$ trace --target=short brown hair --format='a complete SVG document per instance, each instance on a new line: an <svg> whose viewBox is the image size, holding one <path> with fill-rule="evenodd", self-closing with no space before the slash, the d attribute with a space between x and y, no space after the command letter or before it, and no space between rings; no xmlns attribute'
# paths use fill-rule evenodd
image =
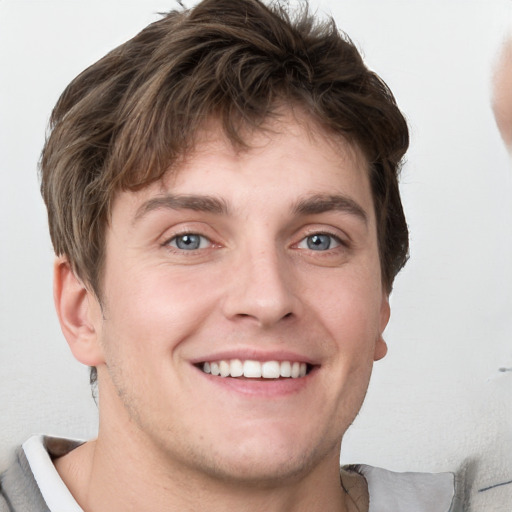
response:
<svg viewBox="0 0 512 512"><path fill-rule="evenodd" d="M50 122L50 132L41 157L41 189L48 211L50 233L56 254L67 256L75 273L100 296L105 234L114 195L121 190L137 190L161 178L176 160L191 150L195 136L208 119L218 119L232 144L241 145L240 127L259 127L283 105L297 105L329 132L342 135L361 149L369 162L369 173L378 226L378 235L383 284L389 293L395 276L406 262L408 251L408 232L398 189L398 176L401 160L408 146L408 128L391 92L383 81L366 67L354 44L337 29L333 19L317 22L305 7L294 16L278 3L267 6L258 0L205 0L190 10L172 11L81 73L64 91L53 111Z"/></svg>

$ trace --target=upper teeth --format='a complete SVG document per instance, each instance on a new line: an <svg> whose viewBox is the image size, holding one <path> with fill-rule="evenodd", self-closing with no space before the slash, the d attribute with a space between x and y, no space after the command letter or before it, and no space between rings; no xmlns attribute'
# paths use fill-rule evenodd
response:
<svg viewBox="0 0 512 512"><path fill-rule="evenodd" d="M202 368L204 372L217 376L226 377L238 377L243 376L247 378L261 378L276 379L280 377L289 377L293 378L304 377L307 372L307 367L306 363L286 361L267 361L263 362L252 360L248 360L242 361L238 359L224 360L203 363Z"/></svg>

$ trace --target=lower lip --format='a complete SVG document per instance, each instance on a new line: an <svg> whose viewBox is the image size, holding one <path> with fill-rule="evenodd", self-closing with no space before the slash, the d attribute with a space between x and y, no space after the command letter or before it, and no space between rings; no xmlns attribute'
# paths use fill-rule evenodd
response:
<svg viewBox="0 0 512 512"><path fill-rule="evenodd" d="M211 383L220 387L228 391L232 391L250 396L261 397L275 397L284 396L300 392L303 389L310 383L316 372L316 367L304 377L296 378L266 379L249 379L225 377L215 376L207 374L196 368L198 372Z"/></svg>

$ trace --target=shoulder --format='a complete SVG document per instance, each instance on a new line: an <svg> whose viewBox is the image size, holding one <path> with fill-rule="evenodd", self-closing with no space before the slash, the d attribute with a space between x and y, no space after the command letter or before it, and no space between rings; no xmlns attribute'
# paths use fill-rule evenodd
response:
<svg viewBox="0 0 512 512"><path fill-rule="evenodd" d="M5 472L0 475L0 512L30 512L35 511L47 512L48 509L40 493L39 489L22 448L21 447L16 450L14 459Z"/></svg>
<svg viewBox="0 0 512 512"><path fill-rule="evenodd" d="M5 499L2 494L4 493L0 487L0 512L12 512Z"/></svg>
<svg viewBox="0 0 512 512"><path fill-rule="evenodd" d="M366 465L355 465L344 468L358 473L365 477L368 486L369 502L369 512L409 512L413 510L417 512L461 512L461 502L457 494L455 474L451 473L430 473L408 472L400 473Z"/></svg>
<svg viewBox="0 0 512 512"><path fill-rule="evenodd" d="M16 450L14 459L5 472L0 475L0 512L47 512L51 509L56 510L77 511L81 510L72 497L59 476L52 462L52 458L61 456L82 443L78 441L42 436L33 436Z"/></svg>

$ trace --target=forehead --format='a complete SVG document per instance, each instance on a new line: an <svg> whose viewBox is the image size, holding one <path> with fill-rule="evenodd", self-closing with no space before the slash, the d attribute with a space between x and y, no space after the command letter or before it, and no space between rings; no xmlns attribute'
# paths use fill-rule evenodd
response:
<svg viewBox="0 0 512 512"><path fill-rule="evenodd" d="M329 133L309 116L300 112L288 110L254 129L246 128L239 134L245 145L241 147L226 136L218 122L214 120L204 125L197 135L193 150L186 155L166 172L162 180L163 187L168 188L190 179L192 174L208 176L219 172L228 167L238 168L242 172L245 168L254 169L253 178L255 182L267 181L273 177L278 181L286 174L291 179L297 180L300 173L308 169L315 175L315 166L321 164L322 168L318 169L317 178L321 179L323 168L329 168L333 171L329 177L335 183L342 173L337 174L336 170L352 170L355 178L368 177L368 163L363 153L356 144L350 143L344 136ZM265 172L266 168L271 168L276 172L270 173ZM259 165L261 173L256 171Z"/></svg>
<svg viewBox="0 0 512 512"><path fill-rule="evenodd" d="M328 133L309 116L289 111L253 130L246 128L241 136L246 146L235 145L224 133L219 122L213 121L206 123L197 135L193 149L172 165L160 180L137 192L122 192L116 198L114 205L122 198L124 203L132 203L132 207L148 198L169 194L206 194L224 197L228 200L239 200L265 194L272 203L296 201L301 194L347 194L357 196L357 202L372 203L368 174L368 163L361 150L341 136ZM278 188L282 190L280 194L273 193Z"/></svg>

